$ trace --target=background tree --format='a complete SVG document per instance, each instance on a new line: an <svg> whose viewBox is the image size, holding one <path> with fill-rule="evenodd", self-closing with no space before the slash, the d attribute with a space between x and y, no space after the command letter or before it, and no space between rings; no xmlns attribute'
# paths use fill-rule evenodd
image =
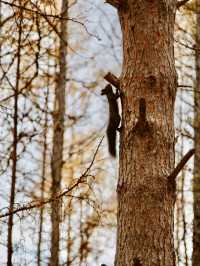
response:
<svg viewBox="0 0 200 266"><path fill-rule="evenodd" d="M196 74L196 84L194 98L194 139L195 152L194 165L193 191L194 195L194 204L193 206L194 210L194 214L193 237L193 245L192 264L193 266L197 266L199 264L200 254L200 52L199 54L200 48L200 2L197 0L196 3L196 43L195 48Z"/></svg>
<svg viewBox="0 0 200 266"><path fill-rule="evenodd" d="M67 68L67 63L66 59L67 53L67 28L68 8L68 0L63 0L61 10L60 29L59 31L61 36L60 43L58 61L59 68L56 80L55 96L53 116L53 145L51 166L52 174L52 185L51 189L53 198L58 194L61 189L62 174L63 154L64 132L65 106L66 106L65 101L66 76ZM59 265L59 255L60 233L61 209L60 202L54 201L52 202L51 219L52 226L51 237L51 252L50 265L55 266Z"/></svg>
<svg viewBox="0 0 200 266"><path fill-rule="evenodd" d="M9 106L13 99L9 82L16 72L8 64L14 51L7 52L8 47L14 48L17 43L17 38L16 34L11 34L12 30L19 30L12 26L16 19L15 15L21 10L23 11L23 44L21 48L21 72L19 100L20 104L18 110L19 146L17 162L18 167L14 209L18 209L23 204L31 201L30 208L30 213L23 212L19 217L15 215L13 240L13 260L16 264L20 259L20 263L48 263L49 252L48 247L52 241L49 237L51 231L48 226L50 219L49 210L50 204L44 205L43 214L44 219L39 223L46 225L41 228L38 222L42 216L40 210L32 210L32 206L43 206L42 202L50 196L51 178L50 164L52 153L53 120L52 122L54 91L56 82L55 75L57 70L59 39L60 41L59 26L60 20L58 10L50 2L46 3L38 1L37 4L27 1L24 5L4 1L3 6L5 24L3 28L4 39L3 44L4 49L1 72L2 89L1 94L1 104ZM102 111L99 107L99 113L91 116L91 111L95 113L91 103L98 102L100 106L107 103L94 91L97 85L96 79L91 71L91 76L83 81L83 77L76 74L86 67L82 63L83 57L78 55L81 51L80 40L71 38L68 57L75 62L74 72L69 66L68 86L65 87L68 109L65 115L65 134L63 150L63 181L59 194L67 187L76 183L78 178L90 164L96 149L104 122L101 118ZM106 202L112 193L107 188L107 198L99 191L104 179L102 172L112 165L106 157L100 160L99 154L89 177L81 184L67 198L62 200L61 217L61 237L60 242L61 264L67 260L66 246L68 242L66 231L68 216L72 209L71 219L71 255L70 264L93 262L101 259L100 255L104 250L103 244L92 244L101 243L94 229L100 224L99 214L100 210L97 201ZM6 147L10 138L9 123L13 120L6 119L9 114L7 106L1 117L1 124L4 135L1 135L1 153L3 160L1 160L1 182L6 184L9 176L9 152L12 148L12 140L9 144L10 150ZM83 24L71 20L70 25L71 31L78 29L87 43L88 36L97 40L95 35L89 34ZM2 207L7 205L6 198L7 189L2 184L1 189L1 198L5 197L5 202L1 201ZM114 183L112 169L109 174L113 179L106 180L106 184ZM98 231L105 236L103 223ZM108 217L111 208L107 213L105 204L102 209ZM87 65L96 65L88 57ZM3 246L5 246L4 232L1 236ZM46 167L44 163L44 149L46 149ZM47 135L46 147L44 148L44 135ZM17 237L16 232L21 230L21 237ZM78 210L81 203L82 209L82 215ZM90 122L95 121L98 116L99 124ZM5 262L4 247L2 255ZM43 180L44 167L45 169L45 180ZM46 130L45 121L47 121L48 127ZM70 175L72 167L74 173ZM94 253L90 259L92 249ZM83 220L78 221L81 215ZM69 8L75 8L71 4ZM16 38L14 43L12 36ZM48 90L50 92L46 100ZM96 50L95 56L99 55ZM40 188L45 191L40 192ZM64 211L68 215L63 215Z"/></svg>

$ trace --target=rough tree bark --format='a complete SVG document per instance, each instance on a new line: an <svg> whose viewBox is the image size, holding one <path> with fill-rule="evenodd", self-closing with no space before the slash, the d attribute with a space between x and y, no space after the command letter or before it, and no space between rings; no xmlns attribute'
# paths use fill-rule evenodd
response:
<svg viewBox="0 0 200 266"><path fill-rule="evenodd" d="M177 78L175 69L173 39L176 5L175 0L152 0L146 1L134 0L109 0L108 3L117 7L123 36L123 66L120 81L120 87L122 94L122 130L120 140L119 176L117 191L118 195L118 208L117 247L115 261L115 266L175 266L175 256L173 238L173 219L175 196L175 178L169 178L170 174L174 168L174 103L176 94Z"/></svg>
<svg viewBox="0 0 200 266"><path fill-rule="evenodd" d="M192 265L194 266L198 266L200 263L200 0L196 0L196 8L197 12L196 17L196 84L194 100L194 111L195 115L194 122L194 135L195 133L194 142L195 149L194 166L193 189L193 194L194 200L193 207L194 211L193 232L193 244Z"/></svg>
<svg viewBox="0 0 200 266"><path fill-rule="evenodd" d="M62 38L60 39L59 58L59 72L57 78L56 88L55 93L55 101L53 119L54 130L53 134L53 148L51 165L52 173L52 189L51 187L52 197L54 197L60 191L62 175L63 151L64 126L65 104L66 75L67 67L66 57L67 53L67 49L66 45L67 41L67 23L66 19L68 14L68 0L63 0L61 10L61 17L64 17L65 19L61 19L60 24L60 35ZM52 228L51 235L51 249L50 266L59 266L59 254L60 232L59 233L60 220L61 204L57 201L53 201L51 206L52 210L51 217Z"/></svg>

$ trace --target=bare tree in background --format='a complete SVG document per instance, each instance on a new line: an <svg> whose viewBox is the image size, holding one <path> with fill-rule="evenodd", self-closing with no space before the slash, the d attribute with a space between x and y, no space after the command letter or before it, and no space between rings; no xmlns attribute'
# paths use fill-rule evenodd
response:
<svg viewBox="0 0 200 266"><path fill-rule="evenodd" d="M66 59L67 53L67 49L66 45L67 41L67 22L66 18L68 17L68 0L62 0L61 15L60 26L60 44L58 61L59 69L56 79L55 98L53 117L53 144L51 165L52 173L52 185L51 189L52 197L55 197L58 192L60 191L61 187L62 174L63 158L64 128L65 108L66 103L65 102L66 79L67 63ZM59 255L60 233L59 231L61 219L61 203L56 201L52 202L51 211L51 222L52 226L51 239L51 249L50 266L59 266Z"/></svg>
<svg viewBox="0 0 200 266"><path fill-rule="evenodd" d="M193 234L193 244L192 265L194 266L198 266L200 261L200 1L198 0L196 2L196 46L195 44L196 52L195 56L196 64L196 83L194 95L194 116L195 114L194 123L194 141L195 151L194 166L193 189L194 200L193 207L194 211Z"/></svg>
<svg viewBox="0 0 200 266"><path fill-rule="evenodd" d="M21 56L22 34L23 13L21 9L18 14L19 14L17 25L19 22L18 29L18 36L17 53L16 58L17 62L16 73L16 82L14 90L14 104L13 125L13 134L12 157L12 178L11 183L10 198L10 202L9 211L12 213L14 206L15 200L15 191L17 175L17 155L18 133L18 100L20 85L20 70ZM12 234L13 230L13 215L11 214L9 217L8 221L8 225L7 254L7 266L12 266L13 245L13 241L12 240L13 238Z"/></svg>
<svg viewBox="0 0 200 266"><path fill-rule="evenodd" d="M41 198L42 202L44 200L45 184L46 175L47 161L47 142L48 124L48 115L49 91L49 77L47 77L47 85L45 103L45 108L46 108L44 125L44 129L43 138L44 136L43 145L42 164L41 184L41 189L40 187L41 193ZM42 254L41 256L42 250L41 252L42 244L42 239L44 223L44 207L41 207L40 210L39 230L38 237L37 256L37 265L40 266L42 261Z"/></svg>
<svg viewBox="0 0 200 266"><path fill-rule="evenodd" d="M180 176L177 179L177 183L176 187L177 193L176 199L175 228L175 236L176 234L175 241L176 247L177 265L184 263L185 266L188 266L189 260L188 256L187 237L187 221L185 215L186 202L185 191L185 181L187 176L187 172L186 169L183 169ZM179 118L180 124L179 122L178 129L180 130L184 128L183 124L184 118L183 110L184 106L183 100L182 97L183 91L180 91L180 101L181 99L180 107L178 111ZM183 136L182 138L181 136L180 150L179 159L183 157L184 155L184 149L185 145ZM183 248L184 246L184 250L183 252Z"/></svg>
<svg viewBox="0 0 200 266"><path fill-rule="evenodd" d="M1 153L1 175L2 184L9 177L9 163L13 157L13 143L9 142L9 138L12 132L8 126L11 120L9 113L10 107L15 95L11 93L15 88L11 86L15 75L17 38L13 32L16 19L19 11L23 12L23 26L22 30L23 40L21 47L21 65L20 86L18 96L19 107L18 114L18 132L17 181L15 195L14 212L21 205L31 201L44 202L49 195L49 187L51 182L50 173L51 164L49 160L52 147L52 117L56 118L57 113L53 111L54 88L60 81L60 76L55 75L55 62L59 61L58 48L58 40L64 38L58 30L61 20L67 22L66 16L60 20L60 16L54 14L55 8L52 12L52 6L44 6L41 0L36 4L29 1L18 4L9 2L3 3L4 9L8 8L11 15L2 19L3 31L5 35L3 39L3 50L1 69L1 104L9 106L2 115L9 118L5 120L1 117L3 134L0 139L1 151L5 150L5 154ZM72 126L76 127L75 139L66 139L64 147L64 161L62 161L67 170L72 166L75 170L71 177L71 186L75 183L77 178L91 160L94 152L94 144L101 133L88 128L80 133L78 122L83 124L90 102L90 91L96 88L98 82L88 83L82 81L77 78L77 83L72 79L67 99L73 102L72 107L64 117L67 134ZM24 212L19 224L14 222L13 226L17 231L22 230L23 234L19 240L13 233L13 253L14 263L19 261L23 264L27 264L27 257L22 255L22 250L29 252L30 248L22 238L27 239L29 235L38 233L38 238L34 242L31 252L34 256L35 263L39 264L47 262L49 253L48 246L51 242L49 238L52 231L44 226L49 219L48 206L40 204L41 208L35 211L34 215ZM86 193L82 191L80 200L83 205L83 221L78 222L79 212L76 208L80 205L78 196L80 184L76 194L70 196L76 199L73 202L70 232L72 239L59 239L60 250L66 248L65 244L69 242L73 249L71 253L70 264L75 264L79 259L79 239L86 234L88 239L88 228L93 226L90 220L85 227L86 218L91 212L92 206L88 208L90 194L94 194L92 187L98 177L98 171L95 176L91 175L90 190ZM84 244L80 243L81 249L84 254L84 262L91 253L91 242L89 248L84 249ZM66 236L63 226L68 218L69 211L62 221L62 234ZM46 87L49 86L49 110L46 105L47 101ZM7 193L5 188L1 185L1 199ZM47 141L45 145L46 128L45 123L48 119L48 132ZM65 179L58 193L69 184ZM15 58L12 70L10 69L9 60ZM80 222L85 230L81 231L82 236L79 235L79 226ZM67 208L68 198L63 203L63 208ZM94 246L94 250L101 250L101 246ZM6 244L2 240L1 245L6 249ZM10 144L10 148L6 149L5 143ZM18 32L19 20L15 28ZM87 182L82 186L87 188ZM66 259L62 255L62 262ZM7 52L7 47L12 49ZM46 70L49 63L49 71ZM32 223L26 222L32 219ZM80 158L80 154L85 155ZM55 203L56 208L58 199ZM83 204L84 200L88 202Z"/></svg>

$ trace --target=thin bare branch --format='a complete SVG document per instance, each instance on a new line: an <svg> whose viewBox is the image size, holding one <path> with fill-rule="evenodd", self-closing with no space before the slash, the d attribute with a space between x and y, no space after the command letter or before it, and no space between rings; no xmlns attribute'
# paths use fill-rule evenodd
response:
<svg viewBox="0 0 200 266"><path fill-rule="evenodd" d="M124 3L124 0L106 0L105 2L111 5L116 8L120 8Z"/></svg>
<svg viewBox="0 0 200 266"><path fill-rule="evenodd" d="M15 14L14 12L13 14L7 17L3 20L0 22L0 28L2 28L6 22L7 23L10 19L14 18Z"/></svg>
<svg viewBox="0 0 200 266"><path fill-rule="evenodd" d="M110 83L118 89L120 90L120 81L115 75L110 72L108 72L104 77L104 79Z"/></svg>
<svg viewBox="0 0 200 266"><path fill-rule="evenodd" d="M22 6L12 3L6 2L8 1L1 0L1 3L20 9L21 9L28 12L42 16L42 17L47 19L48 18L52 18L62 20L67 20L78 24L81 25L88 34L89 35L99 40L101 39L97 36L88 31L88 30L84 23L75 19L76 18L71 18L67 17L67 18L63 16L63 17L60 15L56 15L45 13L42 12L36 4L32 3L31 3L36 9L32 9ZM49 24L49 19L48 22Z"/></svg>
<svg viewBox="0 0 200 266"><path fill-rule="evenodd" d="M11 212L7 212L3 214L0 215L0 218L3 218L11 215L16 214L23 211L27 211L35 208L39 208L51 202L56 201L60 199L64 196L65 196L81 183L85 183L85 182L84 178L87 177L88 174L94 162L104 137L102 137L98 145L91 161L89 165L81 176L79 177L77 182L69 188L64 190L54 197L52 199L52 197L45 200L35 202L31 202L20 207L16 209Z"/></svg>
<svg viewBox="0 0 200 266"><path fill-rule="evenodd" d="M189 0L183 0L181 1L177 1L176 8L177 6L177 9L186 4Z"/></svg>
<svg viewBox="0 0 200 266"><path fill-rule="evenodd" d="M195 149L192 149L188 151L181 160L173 171L168 178L171 179L173 179L174 180L177 176L181 170L182 170L185 165L195 152Z"/></svg>

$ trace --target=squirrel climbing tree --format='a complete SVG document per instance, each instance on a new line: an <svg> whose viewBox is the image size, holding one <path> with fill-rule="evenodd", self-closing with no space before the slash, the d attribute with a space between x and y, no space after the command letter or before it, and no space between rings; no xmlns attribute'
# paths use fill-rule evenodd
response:
<svg viewBox="0 0 200 266"><path fill-rule="evenodd" d="M114 157L116 157L116 138L117 130L121 130L118 127L120 123L121 118L119 114L119 109L117 100L120 96L118 89L116 93L113 92L112 86L108 84L103 90L102 89L101 95L106 95L108 100L109 106L109 120L107 128L107 132L108 146L110 154Z"/></svg>

